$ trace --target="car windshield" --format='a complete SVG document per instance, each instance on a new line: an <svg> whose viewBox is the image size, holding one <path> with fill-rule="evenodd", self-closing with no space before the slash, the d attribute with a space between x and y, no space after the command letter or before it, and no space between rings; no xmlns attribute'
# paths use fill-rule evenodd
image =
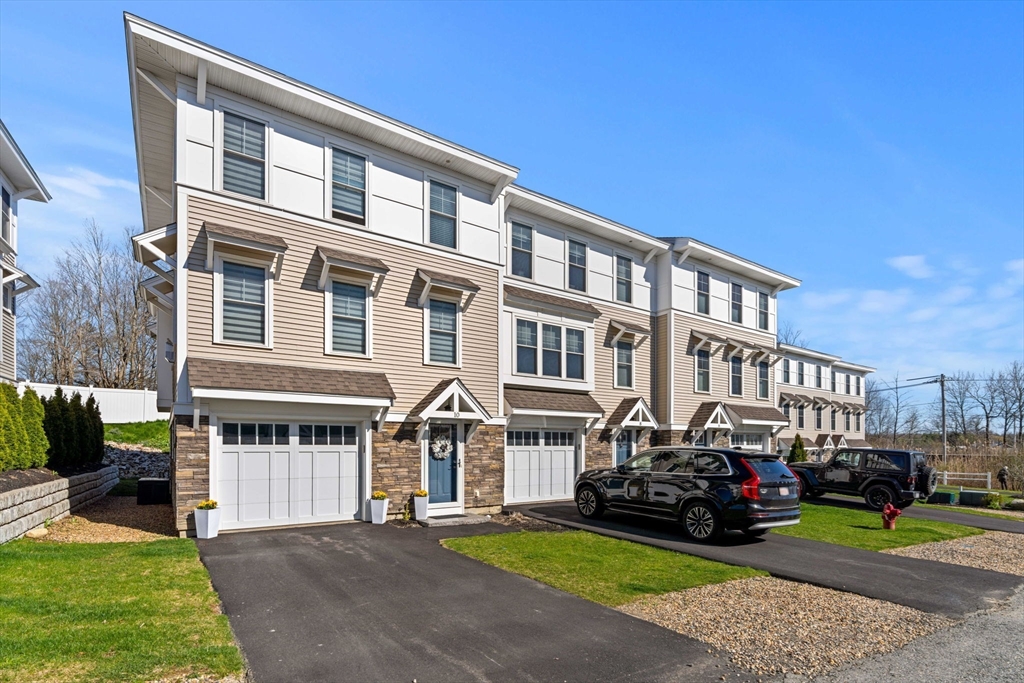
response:
<svg viewBox="0 0 1024 683"><path fill-rule="evenodd" d="M757 458L745 457L744 459L759 476L765 478L777 478L792 477L790 470L778 458Z"/></svg>
<svg viewBox="0 0 1024 683"><path fill-rule="evenodd" d="M867 454L866 463L867 468L876 470L895 471L903 471L906 466L906 454L892 453L871 452Z"/></svg>

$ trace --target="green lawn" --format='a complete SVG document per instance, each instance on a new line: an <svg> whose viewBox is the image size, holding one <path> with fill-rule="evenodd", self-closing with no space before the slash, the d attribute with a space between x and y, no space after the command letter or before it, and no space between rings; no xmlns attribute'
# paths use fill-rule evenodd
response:
<svg viewBox="0 0 1024 683"><path fill-rule="evenodd" d="M801 521L799 525L774 529L773 533L871 550L881 550L952 539L984 533L983 530L956 524L903 517L898 518L895 531L887 531L882 528L881 513L804 502L801 506Z"/></svg>
<svg viewBox="0 0 1024 683"><path fill-rule="evenodd" d="M109 441L139 445L160 449L169 453L169 424L165 419L155 421L118 424L104 424L104 441Z"/></svg>
<svg viewBox="0 0 1024 683"><path fill-rule="evenodd" d="M995 510L968 506L931 504L920 502L915 502L914 506L921 506L926 509L945 510L962 513L1004 519L1018 520L1024 522L1021 518L1011 515L1003 514Z"/></svg>
<svg viewBox="0 0 1024 683"><path fill-rule="evenodd" d="M442 542L448 548L508 571L523 575L562 590L608 606L619 606L646 595L655 595L699 586L767 574L750 568L732 566L679 553L581 531L559 532L523 532L447 539Z"/></svg>
<svg viewBox="0 0 1024 683"><path fill-rule="evenodd" d="M0 548L0 681L141 681L201 674L220 676L242 672L242 661L225 616L218 614L218 601L193 541L183 539L171 539L146 543L64 544L21 540Z"/></svg>

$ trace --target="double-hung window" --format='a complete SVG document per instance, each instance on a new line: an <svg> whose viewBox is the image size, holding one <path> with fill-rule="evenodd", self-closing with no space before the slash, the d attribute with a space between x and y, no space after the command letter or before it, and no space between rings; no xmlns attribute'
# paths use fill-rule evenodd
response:
<svg viewBox="0 0 1024 683"><path fill-rule="evenodd" d="M805 364L801 361L797 361L797 384L801 386L805 385Z"/></svg>
<svg viewBox="0 0 1024 683"><path fill-rule="evenodd" d="M706 315L710 314L710 277L708 273L697 271L696 275L697 279L697 312Z"/></svg>
<svg viewBox="0 0 1024 683"><path fill-rule="evenodd" d="M815 387L821 389L823 381L822 376L822 366L816 364L815 369Z"/></svg>
<svg viewBox="0 0 1024 683"><path fill-rule="evenodd" d="M701 392L710 392L710 352L706 350L702 349L696 352L696 391Z"/></svg>
<svg viewBox="0 0 1024 683"><path fill-rule="evenodd" d="M516 331L516 373L537 375L537 323L532 321L517 320Z"/></svg>
<svg viewBox="0 0 1024 683"><path fill-rule="evenodd" d="M758 292L758 328L761 330L769 330L769 299L768 294L762 292Z"/></svg>
<svg viewBox="0 0 1024 683"><path fill-rule="evenodd" d="M831 372L831 382L830 387L831 387L830 391L835 394L836 390L836 373L833 369Z"/></svg>
<svg viewBox="0 0 1024 683"><path fill-rule="evenodd" d="M363 285L332 281L331 294L331 313L332 319L331 348L332 352L359 355L367 355L367 287Z"/></svg>
<svg viewBox="0 0 1024 683"><path fill-rule="evenodd" d="M457 245L457 192L456 188L431 180L430 185L430 210L429 241L434 244L455 249Z"/></svg>
<svg viewBox="0 0 1024 683"><path fill-rule="evenodd" d="M583 330L565 328L565 335L566 357L566 377L570 379L575 379L580 380L584 379L585 351L585 334Z"/></svg>
<svg viewBox="0 0 1024 683"><path fill-rule="evenodd" d="M851 392L851 375L847 373L845 376L845 394L850 396Z"/></svg>
<svg viewBox="0 0 1024 683"><path fill-rule="evenodd" d="M619 388L633 388L633 382L634 347L631 341L620 340L616 343L615 356L615 386Z"/></svg>
<svg viewBox="0 0 1024 683"><path fill-rule="evenodd" d="M836 419L837 415L837 411L833 408L831 411L830 422L830 429L833 433L836 431L837 420Z"/></svg>
<svg viewBox="0 0 1024 683"><path fill-rule="evenodd" d="M787 384L791 383L790 363L790 359L783 359L783 374L782 381Z"/></svg>
<svg viewBox="0 0 1024 683"><path fill-rule="evenodd" d="M730 395L738 396L742 396L743 392L743 360L740 356L735 356L730 359Z"/></svg>
<svg viewBox="0 0 1024 683"><path fill-rule="evenodd" d="M738 324L742 324L743 302L743 290L742 285L735 283L731 283L731 321Z"/></svg>
<svg viewBox="0 0 1024 683"><path fill-rule="evenodd" d="M366 158L335 148L332 151L332 214L334 218L365 225L366 191Z"/></svg>
<svg viewBox="0 0 1024 683"><path fill-rule="evenodd" d="M533 239L533 228L516 223L512 223L512 242L511 271L514 276L532 279L532 271L533 253L532 249Z"/></svg>
<svg viewBox="0 0 1024 683"><path fill-rule="evenodd" d="M2 194L2 207L0 215L0 222L2 222L2 238L6 243L11 244L12 240L11 233L12 217L11 219L12 209L12 199L10 194L6 188L0 188L0 194Z"/></svg>
<svg viewBox="0 0 1024 683"><path fill-rule="evenodd" d="M9 311L12 315L16 315L16 297L14 291L14 284L3 285L3 309Z"/></svg>
<svg viewBox="0 0 1024 683"><path fill-rule="evenodd" d="M823 417L823 408L819 406L815 408L815 429L819 431L822 429Z"/></svg>
<svg viewBox="0 0 1024 683"><path fill-rule="evenodd" d="M851 415L849 411L845 411L844 414L844 431L849 432L851 424Z"/></svg>
<svg viewBox="0 0 1024 683"><path fill-rule="evenodd" d="M857 396L861 396L862 389L861 384L861 377L857 375L856 380L856 394Z"/></svg>
<svg viewBox="0 0 1024 683"><path fill-rule="evenodd" d="M221 340L228 342L237 342L261 345L266 344L267 296L267 268L247 264L224 261L222 265Z"/></svg>
<svg viewBox="0 0 1024 683"><path fill-rule="evenodd" d="M632 260L627 257L621 256L616 256L616 301L627 303L632 303Z"/></svg>
<svg viewBox="0 0 1024 683"><path fill-rule="evenodd" d="M458 305L452 302L430 299L429 304L429 360L433 363L456 365L458 356Z"/></svg>
<svg viewBox="0 0 1024 683"><path fill-rule="evenodd" d="M797 429L803 429L805 425L805 407L801 404L797 409Z"/></svg>
<svg viewBox="0 0 1024 683"><path fill-rule="evenodd" d="M861 416L858 412L855 416L855 431L860 433L861 429Z"/></svg>
<svg viewBox="0 0 1024 683"><path fill-rule="evenodd" d="M540 324L540 337L538 341L538 323L530 320L516 319L516 363L515 372L519 374L538 375L538 350L540 354L540 374L550 377L583 380L585 371L585 331L551 324Z"/></svg>
<svg viewBox="0 0 1024 683"><path fill-rule="evenodd" d="M562 328L558 326L545 324L542 327L542 372L544 376L562 377Z"/></svg>
<svg viewBox="0 0 1024 683"><path fill-rule="evenodd" d="M790 414L791 410L790 405L789 403L785 403L782 408L782 411L785 417L788 419L790 418Z"/></svg>
<svg viewBox="0 0 1024 683"><path fill-rule="evenodd" d="M767 361L763 361L758 364L758 399L765 399L769 398L769 365Z"/></svg>
<svg viewBox="0 0 1024 683"><path fill-rule="evenodd" d="M224 126L223 175L222 184L224 190L261 199L265 199L265 148L266 128L265 124L224 111Z"/></svg>
<svg viewBox="0 0 1024 683"><path fill-rule="evenodd" d="M587 248L586 244L569 239L568 246L568 287L573 290L585 292L587 288Z"/></svg>

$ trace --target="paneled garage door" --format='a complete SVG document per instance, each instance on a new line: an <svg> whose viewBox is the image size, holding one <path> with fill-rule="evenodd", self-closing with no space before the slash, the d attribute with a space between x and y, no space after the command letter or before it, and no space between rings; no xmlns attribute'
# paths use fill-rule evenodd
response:
<svg viewBox="0 0 1024 683"><path fill-rule="evenodd" d="M573 498L573 486L577 471L577 459L576 455L577 435L574 431L524 430L508 430L506 434L506 474L509 503L566 499Z"/></svg>
<svg viewBox="0 0 1024 683"><path fill-rule="evenodd" d="M221 528L228 529L349 520L358 518L360 509L360 430L354 425L332 424L241 422L223 422L219 425L220 445L217 467L217 494L222 512Z"/></svg>

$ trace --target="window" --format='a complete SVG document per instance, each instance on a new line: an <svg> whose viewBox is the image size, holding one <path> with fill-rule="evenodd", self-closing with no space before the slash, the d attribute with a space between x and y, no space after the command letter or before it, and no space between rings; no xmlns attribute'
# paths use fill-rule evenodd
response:
<svg viewBox="0 0 1024 683"><path fill-rule="evenodd" d="M662 451L657 455L652 471L662 473L687 474L693 474L693 463L691 454L685 451Z"/></svg>
<svg viewBox="0 0 1024 683"><path fill-rule="evenodd" d="M743 362L741 357L735 356L730 359L730 395L742 396L743 392Z"/></svg>
<svg viewBox="0 0 1024 683"><path fill-rule="evenodd" d="M851 428L851 414L847 410L844 414L844 431L850 432Z"/></svg>
<svg viewBox="0 0 1024 683"><path fill-rule="evenodd" d="M222 185L224 190L261 199L265 198L265 147L266 125L225 111L224 116L224 144Z"/></svg>
<svg viewBox="0 0 1024 683"><path fill-rule="evenodd" d="M621 302L632 303L632 263L631 259L621 256L616 256L616 300Z"/></svg>
<svg viewBox="0 0 1024 683"><path fill-rule="evenodd" d="M822 428L823 420L823 407L819 406L815 408L815 429L819 432Z"/></svg>
<svg viewBox="0 0 1024 683"><path fill-rule="evenodd" d="M850 396L851 390L851 375L846 373L845 378L845 394Z"/></svg>
<svg viewBox="0 0 1024 683"><path fill-rule="evenodd" d="M532 261L533 257L532 246L533 229L531 227L512 223L512 244L511 267L513 275L526 278L532 278Z"/></svg>
<svg viewBox="0 0 1024 683"><path fill-rule="evenodd" d="M430 181L430 243L455 249L457 245L456 237L457 209L457 189L437 182Z"/></svg>
<svg viewBox="0 0 1024 683"><path fill-rule="evenodd" d="M506 432L508 446L540 446L540 431L528 431L516 430Z"/></svg>
<svg viewBox="0 0 1024 683"><path fill-rule="evenodd" d="M299 445L358 445L356 427L352 425L323 425L299 424Z"/></svg>
<svg viewBox="0 0 1024 683"><path fill-rule="evenodd" d="M546 324L542 326L542 344L543 348L542 359L542 372L545 376L562 377L562 328L557 326L549 325Z"/></svg>
<svg viewBox="0 0 1024 683"><path fill-rule="evenodd" d="M805 366L804 362L797 361L797 384L801 386L805 385Z"/></svg>
<svg viewBox="0 0 1024 683"><path fill-rule="evenodd" d="M830 431L835 432L837 423L836 416L837 418L837 413L836 409L831 409L830 427Z"/></svg>
<svg viewBox="0 0 1024 683"><path fill-rule="evenodd" d="M865 468L869 469L902 472L906 470L906 455L902 454L891 453L867 452L865 459Z"/></svg>
<svg viewBox="0 0 1024 683"><path fill-rule="evenodd" d="M14 292L14 287L12 284L3 285L3 301L2 303L3 309L9 311L12 315L16 315L16 296Z"/></svg>
<svg viewBox="0 0 1024 683"><path fill-rule="evenodd" d="M697 350L696 357L696 391L701 392L710 392L710 353L706 350Z"/></svg>
<svg viewBox="0 0 1024 683"><path fill-rule="evenodd" d="M803 429L805 425L805 406L799 405L797 411L797 429Z"/></svg>
<svg viewBox="0 0 1024 683"><path fill-rule="evenodd" d="M762 330L769 330L769 316L768 312L769 306L769 298L767 294L762 292L758 292L758 328Z"/></svg>
<svg viewBox="0 0 1024 683"><path fill-rule="evenodd" d="M765 361L763 361L758 364L758 399L765 399L769 398L769 364Z"/></svg>
<svg viewBox="0 0 1024 683"><path fill-rule="evenodd" d="M345 220L365 225L366 159L360 156L335 148L332 152L332 214L334 218Z"/></svg>
<svg viewBox="0 0 1024 683"><path fill-rule="evenodd" d="M367 286L332 281L331 294L332 329L331 350L336 353L367 355Z"/></svg>
<svg viewBox="0 0 1024 683"><path fill-rule="evenodd" d="M729 474L730 470L729 465L721 455L714 453L699 452L693 454L693 470L694 474ZM750 435L753 436L761 436L759 435Z"/></svg>
<svg viewBox="0 0 1024 683"><path fill-rule="evenodd" d="M456 303L431 299L429 303L429 362L456 365L457 361L457 350L458 346L457 331L457 325L458 307Z"/></svg>
<svg viewBox="0 0 1024 683"><path fill-rule="evenodd" d="M266 343L266 300L267 270L263 267L225 261L222 265L222 296L221 337L223 341L238 342L262 345Z"/></svg>
<svg viewBox="0 0 1024 683"><path fill-rule="evenodd" d="M706 315L710 314L710 278L708 274L703 272L697 271L697 312Z"/></svg>
<svg viewBox="0 0 1024 683"><path fill-rule="evenodd" d="M544 431L544 442L546 446L553 446L570 447L575 445L575 432L569 431Z"/></svg>
<svg viewBox="0 0 1024 683"><path fill-rule="evenodd" d="M11 243L12 205L11 195L6 188L0 188L0 194L2 194L2 212L0 212L0 221L2 221L2 239L9 244Z"/></svg>
<svg viewBox="0 0 1024 683"><path fill-rule="evenodd" d="M693 446L707 446L708 437L707 432L701 432L697 438L693 440Z"/></svg>
<svg viewBox="0 0 1024 683"><path fill-rule="evenodd" d="M857 375L856 380L856 394L857 396L861 396L862 389L861 384L861 377Z"/></svg>
<svg viewBox="0 0 1024 683"><path fill-rule="evenodd" d="M821 389L823 381L822 376L822 367L819 365L815 365L815 387Z"/></svg>
<svg viewBox="0 0 1024 683"><path fill-rule="evenodd" d="M836 391L836 373L833 369L833 371L831 371L831 392L835 393Z"/></svg>
<svg viewBox="0 0 1024 683"><path fill-rule="evenodd" d="M787 384L791 382L790 365L789 359L783 359L783 382Z"/></svg>
<svg viewBox="0 0 1024 683"><path fill-rule="evenodd" d="M219 425L223 445L255 445L259 444L274 445L289 445L290 429L288 424L223 422Z"/></svg>
<svg viewBox="0 0 1024 683"><path fill-rule="evenodd" d="M634 448L634 435L632 430L624 430L616 437L615 448L615 465L623 464L633 456ZM636 462L632 463L630 469L650 469L651 465L650 457L648 457L645 464Z"/></svg>
<svg viewBox="0 0 1024 683"><path fill-rule="evenodd" d="M833 465L854 469L858 468L861 464L862 454L861 452L853 451L840 451L833 459L831 463Z"/></svg>
<svg viewBox="0 0 1024 683"><path fill-rule="evenodd" d="M730 445L734 448L756 448L760 450L763 446L763 441L764 435L760 433L736 433L734 432L730 434Z"/></svg>
<svg viewBox="0 0 1024 683"><path fill-rule="evenodd" d="M568 273L568 288L582 292L586 292L587 282L586 272L587 266L587 246L583 243L570 240L568 244L568 260L569 264Z"/></svg>
<svg viewBox="0 0 1024 683"><path fill-rule="evenodd" d="M630 341L617 341L615 352L615 386L622 388L633 388L633 346Z"/></svg>
<svg viewBox="0 0 1024 683"><path fill-rule="evenodd" d="M791 411L789 402L783 405L783 407L782 412L787 419L790 418L790 411Z"/></svg>
<svg viewBox="0 0 1024 683"><path fill-rule="evenodd" d="M731 286L731 319L733 323L742 324L742 310L743 306L742 301L743 287L739 284L733 283Z"/></svg>
<svg viewBox="0 0 1024 683"><path fill-rule="evenodd" d="M537 322L517 320L516 335L516 373L537 375Z"/></svg>
<svg viewBox="0 0 1024 683"><path fill-rule="evenodd" d="M583 330L570 329L568 327L565 331L566 351L566 378L584 380L584 354L585 334Z"/></svg>
<svg viewBox="0 0 1024 683"><path fill-rule="evenodd" d="M861 429L861 415L862 414L858 413L855 416L855 431L860 433Z"/></svg>

